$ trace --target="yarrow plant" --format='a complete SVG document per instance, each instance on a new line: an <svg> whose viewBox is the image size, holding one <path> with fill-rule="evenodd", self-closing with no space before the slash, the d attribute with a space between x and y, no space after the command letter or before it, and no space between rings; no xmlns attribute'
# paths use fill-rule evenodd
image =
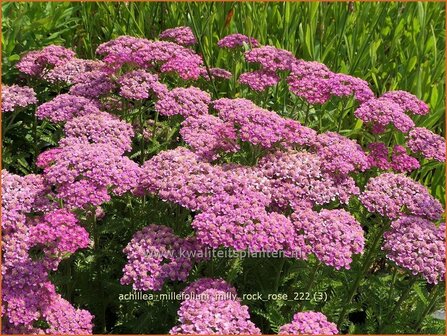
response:
<svg viewBox="0 0 447 336"><path fill-rule="evenodd" d="M434 177L445 160L445 143L443 137L418 124L430 111L429 105L407 91L390 91L378 96L371 84L361 78L333 71L323 63L298 58L290 51L268 45L244 34L230 34L214 42L233 64L215 68L190 26L165 29L153 40L124 35L98 45L96 59L79 59L73 50L54 45L24 54L15 66L22 76L37 86L3 85L2 111L10 123L25 114L31 122L18 123L34 142L33 153L17 160L21 165L29 159L32 167L25 176L18 175L13 165L2 171L2 315L3 333L83 334L115 332L131 321L158 333L183 334L335 334L354 330L359 307L365 307L368 321L392 320L414 287L427 306L413 299L408 306L419 314L418 329L441 300L439 289L445 280L445 228L440 192L419 175L424 170ZM180 293L181 300L162 304L115 301L115 293L128 290L154 294ZM314 299L249 300L243 291L275 292L295 290L295 285ZM381 291L376 295L357 295L366 277L373 280L370 287ZM221 257L219 253L268 253L257 258ZM329 298L318 300L318 279L328 284ZM400 293L398 284L409 279L407 292Z"/></svg>

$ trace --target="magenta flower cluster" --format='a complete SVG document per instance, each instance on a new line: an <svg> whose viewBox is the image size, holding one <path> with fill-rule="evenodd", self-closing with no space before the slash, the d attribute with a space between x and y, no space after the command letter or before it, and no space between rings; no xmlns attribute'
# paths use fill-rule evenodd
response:
<svg viewBox="0 0 447 336"><path fill-rule="evenodd" d="M2 295L3 333L57 333L80 334L92 333L92 322L93 316L86 310L77 309L56 293L56 289L49 279L49 271L56 270L60 261L68 255L88 246L90 242L89 236L85 229L80 225L76 217L65 209L54 210L55 206L47 197L50 193L42 176L32 174L22 177L7 172L2 170L2 255L3 259L2 268ZM45 321L49 327L44 329L32 326L36 321ZM35 217L29 217L29 213L34 213ZM40 250L42 255L33 253Z"/></svg>
<svg viewBox="0 0 447 336"><path fill-rule="evenodd" d="M105 112L98 112L98 113L76 117L67 122L64 127L65 137L60 140L59 145L62 147L72 146L82 144L100 144L109 145L117 150L120 154L132 150L132 137L134 136L134 132L132 126L113 115Z"/></svg>
<svg viewBox="0 0 447 336"><path fill-rule="evenodd" d="M408 154L407 150L404 146L396 145L391 150L387 147L385 143L378 142L376 143L370 143L368 146L369 151L367 159L369 164L371 168L375 167L382 170L393 170L394 172L401 173L410 172L420 167L419 161L415 158ZM391 151L391 157L389 156Z"/></svg>
<svg viewBox="0 0 447 336"><path fill-rule="evenodd" d="M97 102L93 100L84 97L67 94L62 94L57 96L53 99L40 105L36 111L36 116L40 119L47 119L53 122L63 122L71 120L75 117L92 115L100 112Z"/></svg>
<svg viewBox="0 0 447 336"><path fill-rule="evenodd" d="M446 158L446 143L444 138L438 135L423 127L417 127L409 132L407 146L415 153L421 153L425 158L430 159L434 159L441 162L445 162Z"/></svg>
<svg viewBox="0 0 447 336"><path fill-rule="evenodd" d="M349 213L343 209L327 210L325 209L320 212L316 213L310 210L298 211L291 216L296 230L304 232L304 238L306 242L311 248L312 253L323 263L336 269L344 268L349 269L352 261L352 255L363 252L365 241L363 229L358 221Z"/></svg>
<svg viewBox="0 0 447 336"><path fill-rule="evenodd" d="M211 101L210 94L195 87L190 87L188 88L176 88L163 95L162 98L157 101L155 108L160 114L165 116L180 115L185 118L192 116L196 117L200 115L208 114L208 106Z"/></svg>
<svg viewBox="0 0 447 336"><path fill-rule="evenodd" d="M307 312L300 312L295 314L291 323L281 326L279 330L278 334L295 335L333 335L338 334L337 326L333 323L328 321L326 316L319 312L314 312L311 311Z"/></svg>
<svg viewBox="0 0 447 336"><path fill-rule="evenodd" d="M360 200L369 212L377 212L382 216L395 219L404 214L417 216L431 220L436 220L440 219L443 212L442 204L430 194L427 188L412 179L401 174L385 173L369 180L362 195L360 195Z"/></svg>
<svg viewBox="0 0 447 336"><path fill-rule="evenodd" d="M195 261L201 260L193 254L200 250L200 246L194 238L182 238L175 235L170 227L158 225L149 225L134 235L132 239L123 251L127 256L128 261L123 270L124 275L121 279L121 284L126 285L132 284L134 290L161 290L164 284L168 279L174 281L185 281Z"/></svg>
<svg viewBox="0 0 447 336"><path fill-rule="evenodd" d="M231 34L224 37L217 42L217 45L222 48L226 48L233 49L238 47L242 47L245 44L252 47L259 47L260 45L258 41L254 38L242 34L236 33L235 34Z"/></svg>
<svg viewBox="0 0 447 336"><path fill-rule="evenodd" d="M445 222L437 226L432 222L422 218L413 216L403 216L391 223L391 229L384 234L384 242L382 249L387 253L387 257L398 265L412 272L413 275L421 275L430 283L435 284L445 279L445 266L446 262L445 247Z"/></svg>
<svg viewBox="0 0 447 336"><path fill-rule="evenodd" d="M169 334L194 334L204 335L217 334L248 335L261 334L260 330L250 321L250 317L247 306L241 304L236 295L237 294L234 288L222 280L216 279L200 279L191 284L184 292L193 296L183 301L178 312L178 318L180 325L174 327L170 330Z"/></svg>
<svg viewBox="0 0 447 336"><path fill-rule="evenodd" d="M168 90L166 86L158 81L158 76L143 70L135 70L126 73L117 80L120 85L120 95L126 98L139 100L144 99L148 99L151 94L158 98L166 94Z"/></svg>
<svg viewBox="0 0 447 336"><path fill-rule="evenodd" d="M50 69L43 75L43 79L51 83L62 84L73 84L79 75L89 72L98 71L102 70L106 66L103 62L96 60L81 59L73 58L58 65L54 66L54 68Z"/></svg>
<svg viewBox="0 0 447 336"><path fill-rule="evenodd" d="M283 252L285 257L304 260L313 255L320 263L338 270L350 268L354 255L364 253L365 235L361 221L363 212L376 213L393 221L385 234L383 248L389 260L434 284L445 278L445 224L436 225L443 215L442 205L424 186L404 174L419 169L425 158L445 162L445 140L426 128L416 127L411 115L423 116L429 112L428 105L406 91L390 91L377 98L365 80L345 74L335 73L322 63L300 60L289 51L260 44L256 39L240 34L227 35L217 45L245 58L252 70L241 74L237 81L256 91L270 93L272 87L289 90L302 105L329 103L330 97L352 98L354 114L374 135L355 132L355 140L333 131L320 132L262 106L238 95L231 99L218 97L219 89L212 95L203 88L222 83L236 75L224 69L205 66L201 55L193 51L197 40L189 26L163 30L159 40L122 36L102 44L96 50L102 61L78 59L73 52L58 45L27 53L16 65L19 71L53 87L63 87L63 91L37 107L35 117L55 124L64 134L57 138L58 146L41 152L35 163L41 173L22 177L2 170L3 331L7 333L32 333L87 334L92 332L92 316L88 311L76 308L59 295L49 279L64 258L92 245L84 220L105 215L106 201L113 205L117 197L155 197L191 210L187 237L178 236L169 226L152 224L136 232L123 251L127 258L120 283L136 290L155 291L198 274L192 270L196 263L209 261L203 251L220 248L254 252ZM201 278L185 287L183 294L190 295L181 304L178 314L178 325L169 330L171 334L261 334L260 330L251 322L248 309L237 296L236 288L221 279ZM339 331L322 313L301 312L294 315L292 322L279 328L279 334L335 334ZM38 103L33 88L3 85L2 111L7 112ZM386 145L389 125L406 134L406 143ZM359 204L364 207L360 213L349 213ZM133 160L141 157L141 165Z"/></svg>
<svg viewBox="0 0 447 336"><path fill-rule="evenodd" d="M238 136L241 141L250 143L268 149L273 147L278 144L283 144L284 146L309 145L313 142L316 134L314 130L304 126L295 120L282 118L277 113L259 107L249 100L240 98L236 99L221 98L213 102L213 106L218 112L218 116L224 121L233 125L238 131Z"/></svg>
<svg viewBox="0 0 447 336"><path fill-rule="evenodd" d="M28 75L33 76L42 77L48 70L52 68L63 64L75 58L75 54L72 50L59 46L54 45L50 45L38 51L31 51L24 55L16 65L17 69L21 72Z"/></svg>
<svg viewBox="0 0 447 336"><path fill-rule="evenodd" d="M160 39L171 40L176 43L180 45L187 46L193 45L197 43L197 41L190 27L184 26L180 27L177 27L168 29L160 33L159 37Z"/></svg>
<svg viewBox="0 0 447 336"><path fill-rule="evenodd" d="M259 91L263 91L269 87L276 85L280 80L280 78L275 71L263 69L251 72L244 73L240 75L239 79L239 83L248 85L252 90Z"/></svg>
<svg viewBox="0 0 447 336"><path fill-rule="evenodd" d="M226 153L237 152L240 147L237 141L238 139L236 130L232 124L226 123L217 117L207 114L196 117L189 117L182 123L180 133L183 139L194 151L198 155L210 161L217 159L220 155L220 153Z"/></svg>

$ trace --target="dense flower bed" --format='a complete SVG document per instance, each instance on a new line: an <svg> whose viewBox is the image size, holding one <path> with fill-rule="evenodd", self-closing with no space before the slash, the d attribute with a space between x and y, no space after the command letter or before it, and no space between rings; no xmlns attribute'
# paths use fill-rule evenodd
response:
<svg viewBox="0 0 447 336"><path fill-rule="evenodd" d="M392 91L376 97L365 80L332 71L322 63L298 59L289 51L262 45L253 38L238 33L224 37L217 44L228 52L244 52L245 60L257 69L240 75L239 82L258 93L281 83L304 103L320 105L334 99L352 99L356 107L353 116L363 122L363 132L373 135L374 141L360 143L335 131L321 132L245 98L217 97L203 88L217 80L229 80L233 75L225 69L206 67L201 56L192 49L197 40L188 26L165 30L156 41L123 35L96 48L101 60L78 59L73 51L60 46L51 46L25 54L16 65L20 72L49 88L56 86L64 89L45 101L37 100L33 88L25 86L2 86L2 113L18 113L36 104L35 117L62 127L63 133L58 146L42 152L36 159L36 174L21 176L2 170L3 290L3 333L58 333L83 334L92 332L94 317L87 310L76 308L58 294L48 275L56 270L61 260L81 249L93 248L94 243L89 224L104 216L101 206L117 197L155 197L188 209L194 215L190 227L191 236L178 236L171 228L154 223L137 232L124 250L128 262L124 267L121 282L139 290L161 290L168 281L190 282L189 275L195 263L208 262L206 257L196 257L194 253L212 248L229 248L239 251L280 251L290 258L306 260L311 256L323 264L339 271L350 268L353 257L365 251L367 216L349 212L349 201L359 201L365 213L381 215L384 241L383 248L390 262L433 284L445 280L445 223L440 223L444 209L425 186L406 175L432 160L445 162L445 143L442 137L414 123L412 115L428 115L429 107L410 92ZM250 321L249 307L241 303L233 286L220 279L203 279L189 284L184 292L207 295L182 301L178 313L178 324L169 331L174 334L258 334L261 330ZM337 334L337 326L320 312L297 312L291 322L279 328L279 334ZM391 132L403 132L406 142L399 144L388 143ZM162 136L169 145L150 152L147 148L156 148ZM178 256L181 249L190 251L191 257Z"/></svg>

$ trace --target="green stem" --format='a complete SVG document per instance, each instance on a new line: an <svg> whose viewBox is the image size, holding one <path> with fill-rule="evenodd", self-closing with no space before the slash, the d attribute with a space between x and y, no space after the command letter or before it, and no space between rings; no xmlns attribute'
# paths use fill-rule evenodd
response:
<svg viewBox="0 0 447 336"><path fill-rule="evenodd" d="M205 54L202 42L202 36L198 34L198 31L195 19L194 20L195 15L192 12L190 3L188 2L187 4L190 16L192 21L194 34L197 36L197 39L199 47L203 56L203 62L205 66L208 75L216 98L218 97L218 92L216 87L215 84L213 76L211 75L210 68L207 61L207 57L205 57Z"/></svg>
<svg viewBox="0 0 447 336"><path fill-rule="evenodd" d="M277 293L279 288L280 278L283 271L283 270L285 263L286 258L282 258L282 259L279 270L277 273L277 275L275 283L275 293Z"/></svg>
<svg viewBox="0 0 447 336"><path fill-rule="evenodd" d="M3 137L4 138L7 132L11 127L13 123L20 111L20 109L18 109L14 111L13 110L11 118L8 124L4 129L2 133Z"/></svg>
<svg viewBox="0 0 447 336"><path fill-rule="evenodd" d="M416 324L415 330L417 333L420 329L422 323L425 318L433 309L439 296L439 295L442 291L438 289L444 289L444 287L439 285L432 289L432 290L430 294L429 301L429 303L418 320Z"/></svg>
<svg viewBox="0 0 447 336"><path fill-rule="evenodd" d="M304 291L306 292L310 290L311 289L314 282L316 278L317 273L320 268L322 264L321 262L317 261L312 272L310 276L310 279L307 286L306 287Z"/></svg>
<svg viewBox="0 0 447 336"><path fill-rule="evenodd" d="M391 300L394 288L394 286L397 274L397 267L392 267L394 268L392 278L392 280L389 292L388 298L388 302L392 301Z"/></svg>
<svg viewBox="0 0 447 336"><path fill-rule="evenodd" d="M92 208L92 223L93 241L94 263L94 267L96 268L96 272L95 285L99 298L98 303L99 301L98 313L94 315L96 315L95 322L98 333L102 334L106 334L105 311L105 303L101 275L100 250L99 242L100 242L99 232L97 224L97 220L95 210L95 208Z"/></svg>
<svg viewBox="0 0 447 336"><path fill-rule="evenodd" d="M315 264L313 269L310 275L310 279L305 288L303 292L306 294L312 287L315 281L317 273L320 268L322 264L321 262L317 261L317 263ZM302 302L300 302L300 304L298 306L298 310L300 310L302 306Z"/></svg>
<svg viewBox="0 0 447 336"><path fill-rule="evenodd" d="M35 169L37 169L36 163L36 159L39 153L38 152L38 147L37 128L37 117L34 113L33 126L33 137L34 141L33 145L34 151L34 157L33 164Z"/></svg>
<svg viewBox="0 0 447 336"><path fill-rule="evenodd" d="M308 102L307 105L305 116L304 125L306 125L307 127L308 117L309 117L310 105Z"/></svg>
<svg viewBox="0 0 447 336"><path fill-rule="evenodd" d="M341 112L339 116L340 119L338 124L337 131L338 132L340 132L341 128L343 124L344 119L346 116L345 112L348 110L347 106L349 102L349 100L347 100L342 106Z"/></svg>
<svg viewBox="0 0 447 336"><path fill-rule="evenodd" d="M386 326L395 316L403 302L407 299L415 282L417 281L417 277L413 276L410 281L403 293L394 307L391 311L392 313L386 318L384 322L379 329L379 335L382 331Z"/></svg>
<svg viewBox="0 0 447 336"><path fill-rule="evenodd" d="M152 132L152 140L151 138L152 144L154 144L156 136L156 130L159 114L159 113L156 109L155 111L154 122Z"/></svg>
<svg viewBox="0 0 447 336"><path fill-rule="evenodd" d="M343 305L343 309L339 317L337 324L339 327L343 321L349 306L360 284L366 273L370 267L374 259L373 256L376 251L385 229L382 227L378 232L374 239L368 252L365 257L363 266L361 270L357 275L356 279L353 285L350 289L348 294L348 298Z"/></svg>

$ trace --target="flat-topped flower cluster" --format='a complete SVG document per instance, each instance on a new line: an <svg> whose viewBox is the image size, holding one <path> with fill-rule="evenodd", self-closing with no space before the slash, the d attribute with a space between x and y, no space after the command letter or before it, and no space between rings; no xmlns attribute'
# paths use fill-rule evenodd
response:
<svg viewBox="0 0 447 336"><path fill-rule="evenodd" d="M337 270L349 269L355 254L361 254L365 247L365 225L360 214L347 212L349 202L358 199L365 211L378 214L392 222L385 233L384 249L390 261L431 283L443 282L445 275L445 224L439 224L444 209L425 186L405 175L430 160L445 161L445 143L442 137L423 127L416 127L411 115L428 115L429 106L407 91L390 91L377 98L366 81L346 74L334 73L324 64L297 59L290 51L262 45L254 38L239 34L228 35L217 43L228 52L245 49L244 58L259 69L239 75L239 82L257 92L266 90L283 80L292 95L308 104L324 104L333 97L352 99L356 105L354 115L364 122L365 132L375 133L376 142L364 143L332 131L323 132L281 115L244 98L216 97L206 90L211 81L225 81L235 75L224 68L208 68L194 48L197 39L187 26L165 30L156 41L123 35L96 48L101 60L78 59L73 51L60 46L51 46L25 54L17 64L18 71L50 86L55 84L65 89L48 101L39 101L33 89L25 86L4 86L2 92L2 113L24 113L36 104L35 117L60 125L64 135L58 141L58 146L42 152L36 159L38 174L19 176L2 170L3 288L4 333L91 333L93 316L86 310L77 309L59 295L49 279L49 273L55 271L63 258L92 245L90 234L81 219L103 216L101 205L123 195L136 198L150 196L184 207L194 214L187 238L180 236L170 227L152 224L137 231L123 252L128 256L121 282L138 290L162 290L165 284L175 281L188 282L193 265L208 260L175 255L180 250L196 251L208 248L227 248L239 251L281 251L290 258L306 260L312 255L322 263ZM231 292L236 295L236 288L222 280L202 278L189 285L184 292L207 293L208 300L184 300L179 309L179 325L170 329L172 334L259 334L260 330L251 322L248 308L237 299L219 299L219 293ZM279 334L336 334L338 329L322 313L298 312L291 323L280 327ZM389 131L405 133L407 142L388 147L386 137ZM148 148L159 145L161 131L172 132L166 137L167 145L149 153ZM137 148L139 152L139 163L130 158ZM363 188L358 178L371 176ZM34 327L38 321L45 321L47 328Z"/></svg>

